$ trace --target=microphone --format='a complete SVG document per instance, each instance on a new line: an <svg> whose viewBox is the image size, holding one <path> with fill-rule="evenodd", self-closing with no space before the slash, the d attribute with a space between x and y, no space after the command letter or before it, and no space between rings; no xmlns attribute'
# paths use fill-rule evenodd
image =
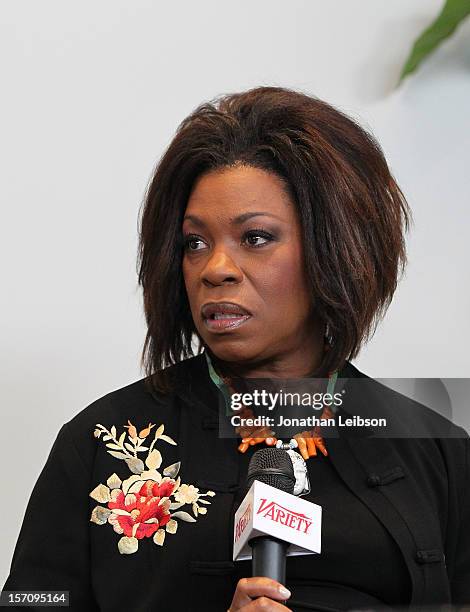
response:
<svg viewBox="0 0 470 612"><path fill-rule="evenodd" d="M304 485L304 478L298 483L296 477L298 470L293 468L293 460L287 451L271 447L256 451L250 461L247 477L247 492L235 515L233 560L243 560L252 558L253 575L268 577L285 584L285 574L286 556L321 553L321 529L322 507L292 494L303 491Z"/></svg>
<svg viewBox="0 0 470 612"><path fill-rule="evenodd" d="M258 449L253 455L249 464L247 478L247 489L251 487L255 480L280 490L288 494L293 494L296 481L292 462L286 451L275 448ZM268 535L251 538L248 542L252 550L252 575L269 577L285 585L286 554L289 543Z"/></svg>

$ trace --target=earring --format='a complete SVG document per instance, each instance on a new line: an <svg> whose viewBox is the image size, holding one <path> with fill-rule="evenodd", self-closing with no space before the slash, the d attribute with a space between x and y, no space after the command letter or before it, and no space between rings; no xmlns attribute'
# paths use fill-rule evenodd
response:
<svg viewBox="0 0 470 612"><path fill-rule="evenodd" d="M325 336L324 334L325 341L328 346L332 346L332 339L330 335L330 327L328 323L326 323L325 330Z"/></svg>

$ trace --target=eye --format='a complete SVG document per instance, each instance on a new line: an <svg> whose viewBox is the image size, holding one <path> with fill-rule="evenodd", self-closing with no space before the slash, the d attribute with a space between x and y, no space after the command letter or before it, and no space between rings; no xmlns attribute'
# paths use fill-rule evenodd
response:
<svg viewBox="0 0 470 612"><path fill-rule="evenodd" d="M183 237L183 246L185 250L195 252L193 251L198 251L204 248L204 241L198 235L190 234Z"/></svg>
<svg viewBox="0 0 470 612"><path fill-rule="evenodd" d="M251 247L261 247L270 242L274 240L274 236L265 230L261 229L253 229L246 232L243 236L243 241Z"/></svg>

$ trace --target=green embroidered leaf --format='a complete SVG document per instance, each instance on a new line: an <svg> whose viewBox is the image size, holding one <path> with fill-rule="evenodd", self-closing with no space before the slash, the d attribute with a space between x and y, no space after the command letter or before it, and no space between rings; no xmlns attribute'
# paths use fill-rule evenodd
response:
<svg viewBox="0 0 470 612"><path fill-rule="evenodd" d="M170 444L175 445L176 445L176 442L170 437L166 435L162 435L159 437L162 441L163 440Z"/></svg>
<svg viewBox="0 0 470 612"><path fill-rule="evenodd" d="M142 470L143 472L145 468L145 466L142 460L138 458L134 457L126 457L126 459L125 460L129 468L133 474L141 474Z"/></svg>
<svg viewBox="0 0 470 612"><path fill-rule="evenodd" d="M175 479L179 472L181 464L181 462L177 462L170 465L163 470L163 475Z"/></svg>
<svg viewBox="0 0 470 612"><path fill-rule="evenodd" d="M158 439L163 433L164 429L164 425L163 424L159 426L155 432L155 439Z"/></svg>
<svg viewBox="0 0 470 612"><path fill-rule="evenodd" d="M114 438L116 437L116 427L113 425L111 428L111 433Z"/></svg>
<svg viewBox="0 0 470 612"><path fill-rule="evenodd" d="M126 434L125 430L121 435L118 442L121 447L123 446L124 441Z"/></svg>
<svg viewBox="0 0 470 612"><path fill-rule="evenodd" d="M419 37L415 42L410 54L405 63L400 76L400 82L409 74L415 71L424 59L429 55L447 38L455 31L458 26L470 13L470 0L446 0L445 4L441 12L435 20Z"/></svg>

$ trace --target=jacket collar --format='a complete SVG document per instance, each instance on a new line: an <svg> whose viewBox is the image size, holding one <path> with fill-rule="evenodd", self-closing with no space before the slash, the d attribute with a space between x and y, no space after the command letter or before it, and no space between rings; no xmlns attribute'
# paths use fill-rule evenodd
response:
<svg viewBox="0 0 470 612"><path fill-rule="evenodd" d="M428 502L421 493L422 489L409 471L408 467L398 452L396 441L392 439L372 437L373 427L365 436L329 438L327 444L330 459L339 476L350 490L363 502L385 527L397 544L407 565L412 583L412 605L442 601L449 601L449 588L442 553L439 525L429 506ZM203 353L178 364L176 394L191 405L199 405L204 411L211 410L213 420L217 418L216 412L223 392L222 382ZM373 415L377 405L377 383L347 361L337 376L348 397L345 407L345 414ZM360 379L367 379L366 384L354 384ZM413 440L408 440L405 444L413 444Z"/></svg>

